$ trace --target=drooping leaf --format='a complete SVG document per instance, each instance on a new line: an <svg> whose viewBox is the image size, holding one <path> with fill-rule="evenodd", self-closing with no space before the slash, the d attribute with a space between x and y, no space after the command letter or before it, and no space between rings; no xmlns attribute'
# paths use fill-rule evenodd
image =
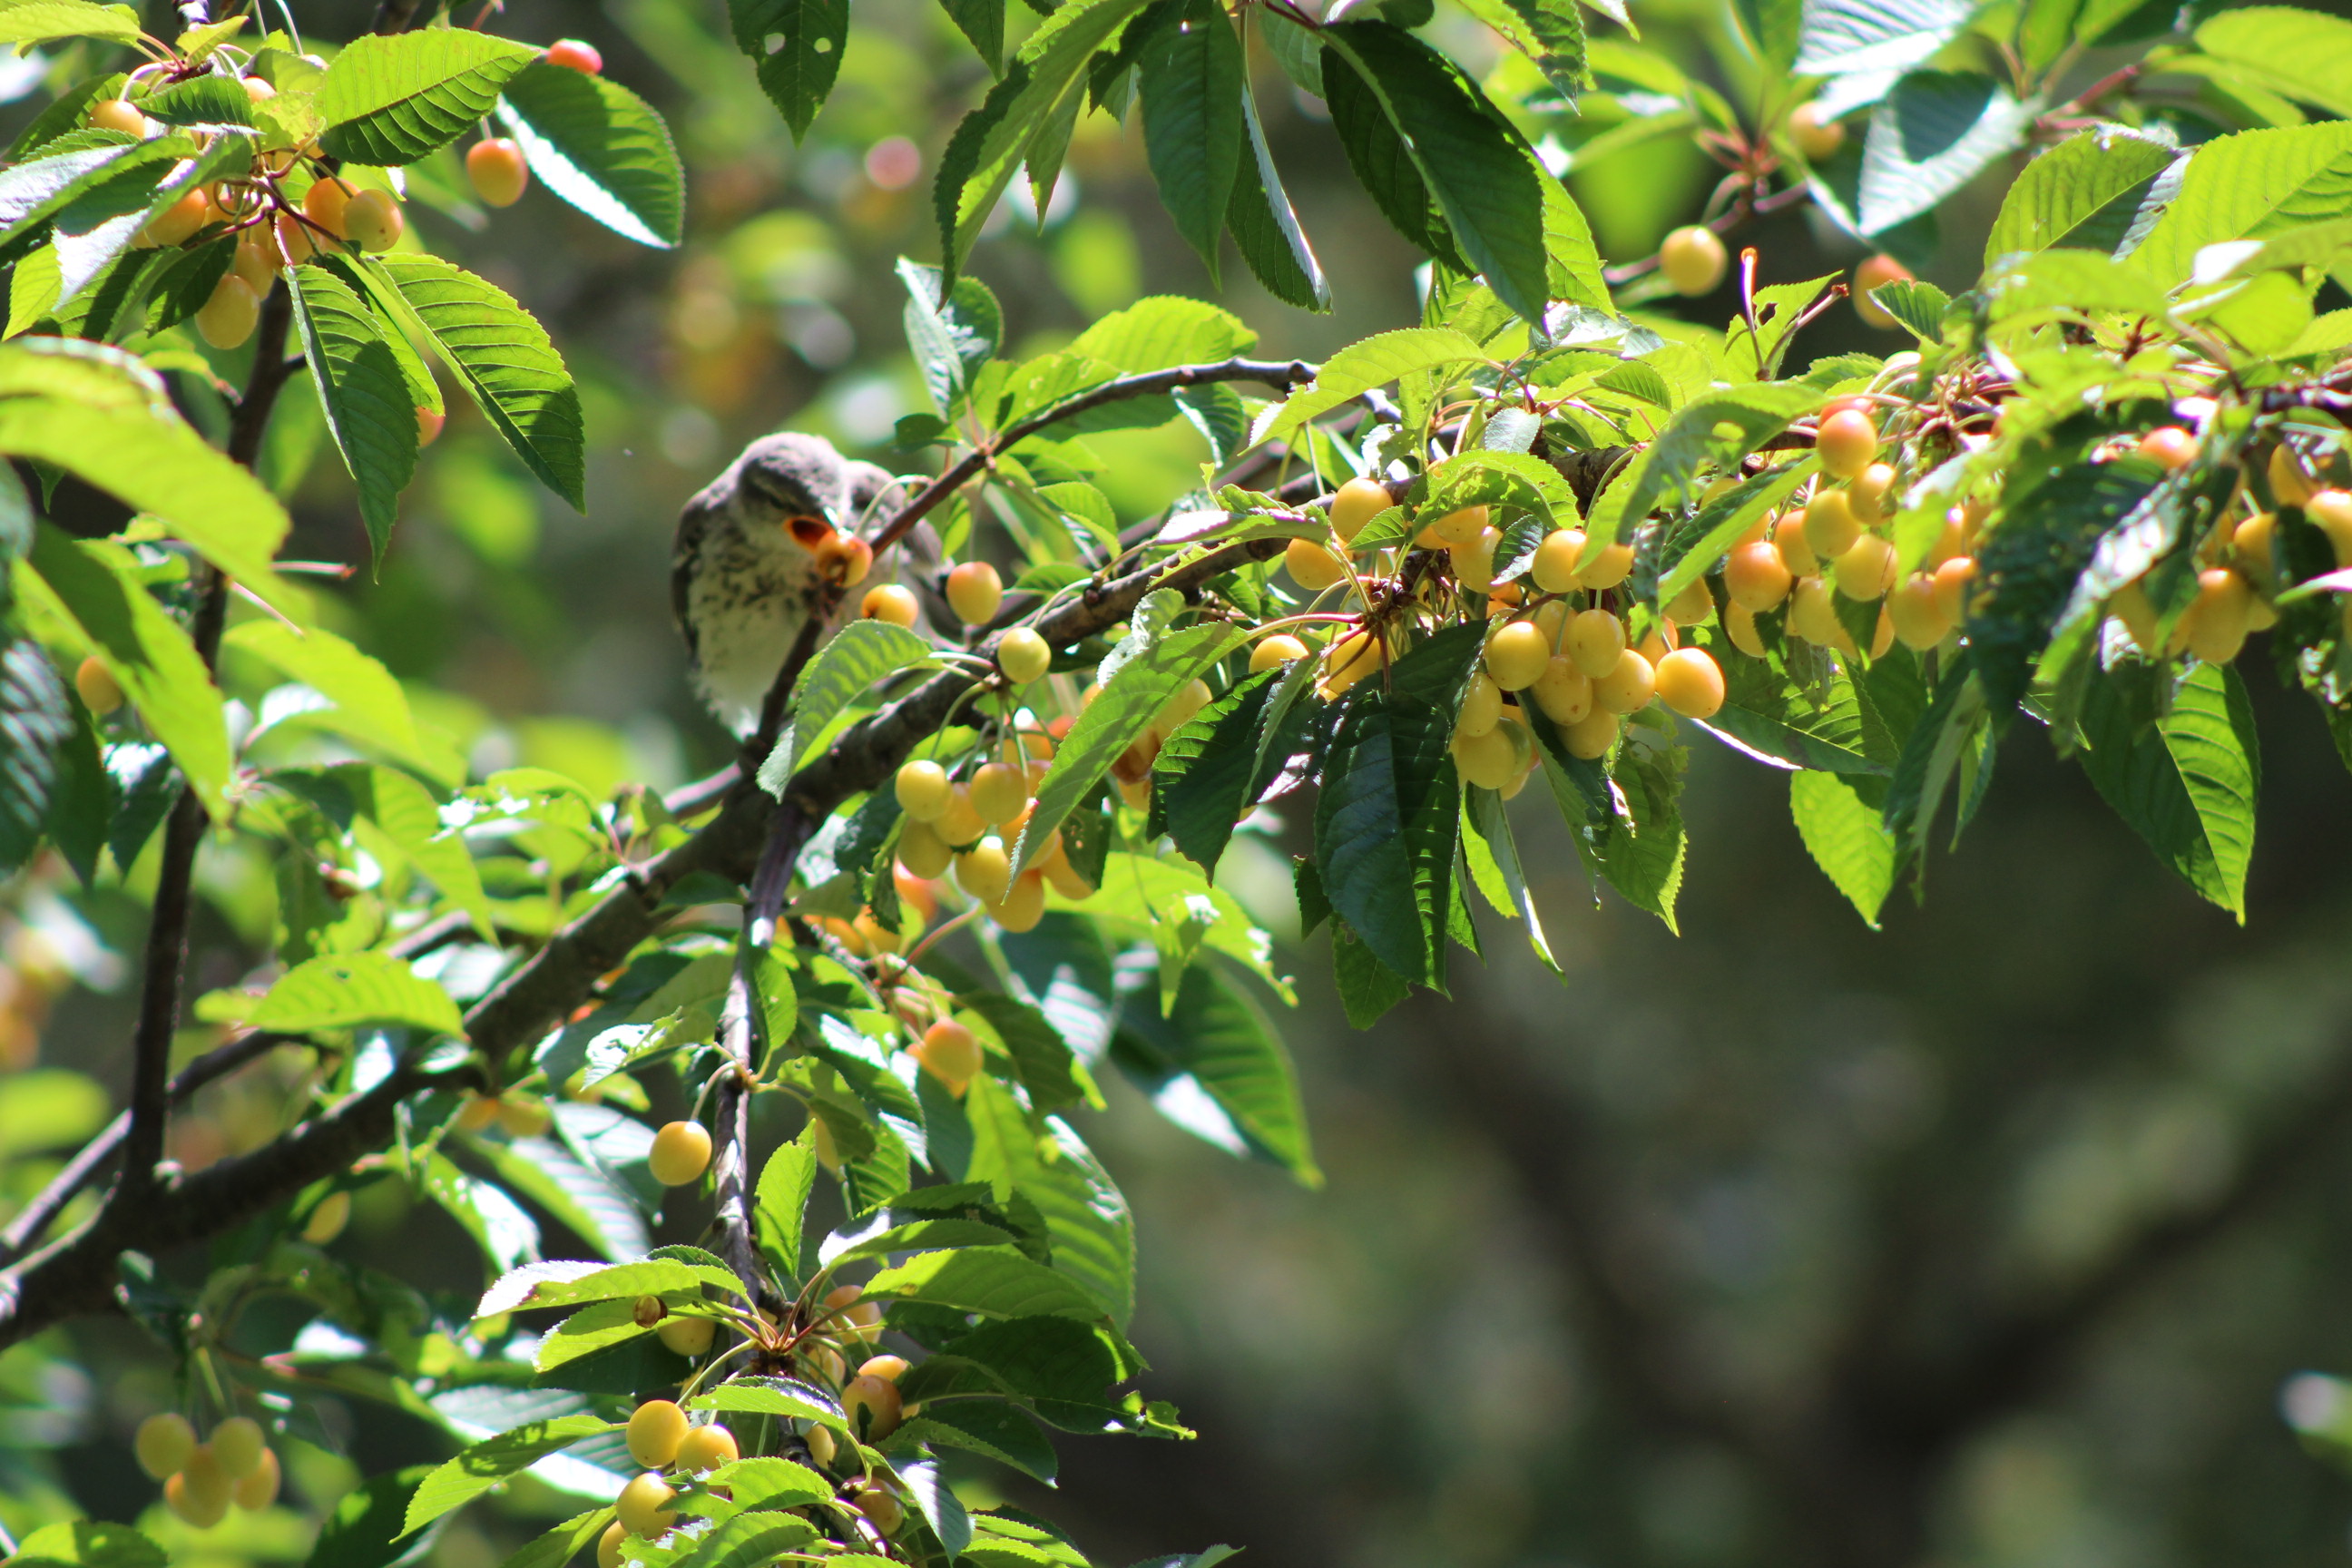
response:
<svg viewBox="0 0 2352 1568"><path fill-rule="evenodd" d="M1255 771L1256 740L1267 702L1280 677L1265 670L1226 690L1166 740L1154 764L1167 826L1179 849L1212 875L1236 824L1248 809L1247 788Z"/></svg>
<svg viewBox="0 0 2352 1568"><path fill-rule="evenodd" d="M391 1568L417 1560L431 1550L440 1531L438 1520L411 1540L404 1522L407 1502L432 1469L421 1464L375 1477L342 1496L320 1529L304 1568Z"/></svg>
<svg viewBox="0 0 2352 1568"><path fill-rule="evenodd" d="M816 1162L813 1150L799 1140L778 1146L762 1167L755 1191L755 1218L758 1245L784 1278L798 1279L807 1203L814 1186Z"/></svg>
<svg viewBox="0 0 2352 1568"><path fill-rule="evenodd" d="M317 108L327 123L320 145L331 156L367 165L404 165L454 142L467 127L488 117L501 88L538 55L530 47L484 32L463 28L422 28L409 33L361 36L337 54L317 92Z"/></svg>
<svg viewBox="0 0 2352 1568"><path fill-rule="evenodd" d="M682 238L685 201L684 172L663 119L635 93L608 78L534 61L507 81L498 105L498 118L521 148L533 175L558 196L615 232L642 244L667 249Z"/></svg>
<svg viewBox="0 0 2352 1568"><path fill-rule="evenodd" d="M1224 221L1246 265L1263 286L1286 304L1318 312L1330 310L1330 285L1305 234L1274 163L1254 99L1244 89L1241 104L1247 139L1236 170ZM1262 12L1270 21L1275 14Z"/></svg>
<svg viewBox="0 0 2352 1568"><path fill-rule="evenodd" d="M972 1128L973 1146L969 1169L970 1179L1000 1184L1000 1192L1017 1193L1034 1205L1048 1226L1054 1270L1076 1281L1114 1323L1126 1324L1135 1307L1136 1242L1133 1220L1122 1194L1076 1134L1060 1118L1045 1118L1038 1130L1003 1087L984 1074L971 1082L963 1102Z"/></svg>
<svg viewBox="0 0 2352 1568"><path fill-rule="evenodd" d="M1901 860L1901 847L1881 818L1884 782L1815 771L1800 771L1790 773L1790 813L1801 837L1815 862L1872 929L1878 929L1884 902L1894 886Z"/></svg>
<svg viewBox="0 0 2352 1568"><path fill-rule="evenodd" d="M906 669L929 663L933 651L929 643L914 632L869 616L848 623L821 648L803 672L793 692L792 720L759 772L760 784L780 798L787 781L807 757L808 750L850 704L879 681Z"/></svg>
<svg viewBox="0 0 2352 1568"><path fill-rule="evenodd" d="M420 427L405 376L361 284L341 258L322 256L313 265L289 269L287 278L296 325L330 430L354 480L374 560L381 563L396 516L398 499L415 470Z"/></svg>
<svg viewBox="0 0 2352 1568"><path fill-rule="evenodd" d="M909 298L902 314L906 335L934 405L942 418L951 417L962 404L977 374L997 354L1003 335L1003 311L992 291L976 279L959 278L943 292L940 270L900 258L897 270Z"/></svg>
<svg viewBox="0 0 2352 1568"><path fill-rule="evenodd" d="M1179 26L1160 30L1140 56L1139 81L1147 154L1163 202L1182 236L1203 259L1213 283L1218 275L1218 240L1223 226L1244 144L1244 62L1239 35L1221 6L1193 0Z"/></svg>
<svg viewBox="0 0 2352 1568"><path fill-rule="evenodd" d="M1333 756L1326 765L1316 816L1317 860L1332 906L1385 965L1407 980L1434 985L1442 977L1439 944L1452 892L1459 787L1449 746L1453 715L1424 699L1364 691L1351 703Z"/></svg>
<svg viewBox="0 0 2352 1568"><path fill-rule="evenodd" d="M1122 1065L1147 1070L1159 1081L1145 1084L1158 1102L1182 1078L1192 1087L1175 1092L1199 1093L1213 1102L1241 1138L1236 1152L1251 1152L1284 1166L1306 1186L1320 1186L1293 1064L1276 1029L1251 997L1228 983L1212 964L1193 964L1185 971L1172 1008L1163 1016L1157 1006L1130 1005L1122 1012ZM1150 1056L1145 1063L1129 1062L1139 1047Z"/></svg>
<svg viewBox="0 0 2352 1568"><path fill-rule="evenodd" d="M2245 921L2245 883L2252 846L2261 763L2252 712L2242 681L2233 669L2198 663L2174 686L2170 709L2151 725L2143 724L2109 678L2093 677L2082 705L2083 766L2100 794L2165 863L2203 897Z"/></svg>
<svg viewBox="0 0 2352 1568"><path fill-rule="evenodd" d="M1801 40L1794 68L1801 74L1827 76L1870 72L1898 72L1925 62L1959 34L1976 9L1969 0L1806 0L1801 8Z"/></svg>
<svg viewBox="0 0 2352 1568"><path fill-rule="evenodd" d="M1018 1318L1042 1314L1092 1321L1104 1316L1103 1307L1078 1282L1010 1248L978 1247L921 1254L877 1274L863 1287L865 1300L919 1302L994 1318Z"/></svg>

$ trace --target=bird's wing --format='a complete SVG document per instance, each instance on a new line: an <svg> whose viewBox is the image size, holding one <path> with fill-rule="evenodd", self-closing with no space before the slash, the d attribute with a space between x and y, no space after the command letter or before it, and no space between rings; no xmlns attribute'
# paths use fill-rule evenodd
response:
<svg viewBox="0 0 2352 1568"><path fill-rule="evenodd" d="M671 599L674 619L688 648L690 661L698 655L697 633L688 612L696 563L714 519L710 509L698 495L682 510L674 541L671 565Z"/></svg>

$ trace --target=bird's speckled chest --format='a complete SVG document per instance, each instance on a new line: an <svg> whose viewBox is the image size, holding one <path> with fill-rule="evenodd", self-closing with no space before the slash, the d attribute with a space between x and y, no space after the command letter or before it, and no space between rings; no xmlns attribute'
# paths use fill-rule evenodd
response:
<svg viewBox="0 0 2352 1568"><path fill-rule="evenodd" d="M722 721L741 732L754 723L769 687L811 611L818 583L814 556L772 523L747 524L731 514L709 517L697 537L680 542L681 615L694 648L697 684Z"/></svg>

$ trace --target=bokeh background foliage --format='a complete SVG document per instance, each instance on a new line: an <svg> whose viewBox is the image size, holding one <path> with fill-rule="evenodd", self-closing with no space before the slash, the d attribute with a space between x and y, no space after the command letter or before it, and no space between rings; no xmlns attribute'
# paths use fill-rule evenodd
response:
<svg viewBox="0 0 2352 1568"><path fill-rule="evenodd" d="M1991 1564L2336 1562L2351 1514L2341 1474L2310 1454L2344 1402L2318 1370L2348 1368L2346 1131L2352 1128L2352 851L2342 773L2310 709L2254 682L2269 754L2244 928L2171 879L2034 733L2013 731L1965 855L1934 861L1925 907L1897 898L1872 933L1806 860L1778 777L1705 749L1695 759L1678 941L1557 861L1538 868L1568 990L1514 948L1450 1001L1418 997L1360 1037L1340 1021L1318 937L1282 954L1305 1003L1288 1020L1328 1185L1310 1194L1181 1136L1115 1085L1103 1146L1137 1211L1145 1270L1135 1333L1202 1443L1068 1446L1057 1512L1106 1562L1223 1539L1293 1564L1871 1563L1923 1521L1933 1561ZM631 246L541 192L493 221L469 205L451 159L416 170L412 215L435 247L500 283L544 320L579 378L591 444L586 515L562 509L455 402L381 566L333 600L336 627L394 668L477 768L544 763L594 788L681 782L724 758L724 739L688 700L665 595L675 510L747 437L786 424L884 455L896 420L926 405L901 337L897 256L937 256L930 175L989 74L941 8L920 0L857 0L834 92L794 144L709 0L514 1L499 25L512 37L583 37L671 120L689 174L684 243L673 253ZM1258 330L1263 355L1307 357L1418 315L1412 250L1350 179L1337 139L1262 47L1247 61L1266 136L1338 303L1327 316L1278 302L1226 251L1214 276L1160 203L1139 134L1083 120L1042 218L1018 189L986 220L968 264L1005 302L1009 341L1031 354L1148 292L1216 298ZM107 1113L128 1026L140 901L58 880L11 890L0 1036L0 1183L26 1194ZM1635 260L1705 200L1715 172L1694 139L1704 92L1750 102L1759 83L1720 6L1664 0L1639 10L1644 56L1596 21L1602 91L1526 126L1560 149L1612 140L1567 175L1607 259ZM131 1425L168 1399L160 1356L128 1322L87 1321L0 1357L0 1517L14 1531L73 1511L123 1518L152 1495L126 1458ZM300 1561L316 1518L354 1480L442 1453L424 1425L333 1405L316 1445L290 1445L289 1506L251 1522L212 1560ZM357 501L307 398L280 416L264 468L298 518L289 557L367 561ZM430 1288L476 1289L473 1251L440 1211L376 1183L345 1245ZM1124 521L1191 485L1205 447L1186 425L1094 437ZM1973 281L2007 161L1899 237L1906 260L1953 289ZM571 1504L525 1484L442 1533L436 1562L485 1568ZM280 1087L257 1079L207 1095L173 1152L192 1165L271 1135ZM1862 254L1832 227L1794 208L1749 227L1765 283L1817 277ZM270 868L226 852L205 859L201 918L216 933L267 938ZM1277 826L1242 838L1224 876L1274 929L1292 923ZM1474 75L1532 69L1452 12L1436 31ZM1890 345L1841 309L1810 330L1800 356ZM2242 123L2242 82L2190 87L2177 115L2194 140L2200 104ZM296 6L321 37L356 35L370 8L353 1ZM2014 19L1998 5L1946 49L1983 63ZM1728 294L1673 308L1709 327L1729 314ZM43 100L31 64L15 79L19 120Z"/></svg>

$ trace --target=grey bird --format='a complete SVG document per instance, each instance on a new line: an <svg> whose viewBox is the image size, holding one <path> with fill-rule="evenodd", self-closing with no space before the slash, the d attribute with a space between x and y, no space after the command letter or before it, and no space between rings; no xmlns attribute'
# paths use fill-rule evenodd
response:
<svg viewBox="0 0 2352 1568"><path fill-rule="evenodd" d="M846 459L821 437L782 432L759 438L683 509L676 535L672 561L672 607L691 656L694 686L717 718L738 736L750 737L759 724L764 700L812 612L822 584L818 550L835 532L870 539L897 516L903 500L894 476L874 464ZM937 561L936 537L924 526L900 543L913 574ZM886 556L869 582L887 581L894 560Z"/></svg>

